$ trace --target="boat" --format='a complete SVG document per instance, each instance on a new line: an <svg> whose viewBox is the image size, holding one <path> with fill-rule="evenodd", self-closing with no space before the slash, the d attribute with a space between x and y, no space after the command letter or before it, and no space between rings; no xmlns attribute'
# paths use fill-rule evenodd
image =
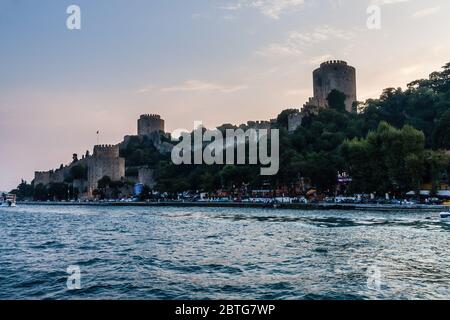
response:
<svg viewBox="0 0 450 320"><path fill-rule="evenodd" d="M278 201L274 199L275 200L272 200L268 201L263 204L263 208L272 208L277 209L281 208L281 203Z"/></svg>
<svg viewBox="0 0 450 320"><path fill-rule="evenodd" d="M12 194L3 194L0 198L1 207L16 207L16 195Z"/></svg>
<svg viewBox="0 0 450 320"><path fill-rule="evenodd" d="M441 212L440 215L441 220L450 221L450 211L446 211L448 212Z"/></svg>
<svg viewBox="0 0 450 320"><path fill-rule="evenodd" d="M439 214L439 216L440 216L442 220L446 220L450 221L450 206L449 208L448 206L447 211L444 211Z"/></svg>

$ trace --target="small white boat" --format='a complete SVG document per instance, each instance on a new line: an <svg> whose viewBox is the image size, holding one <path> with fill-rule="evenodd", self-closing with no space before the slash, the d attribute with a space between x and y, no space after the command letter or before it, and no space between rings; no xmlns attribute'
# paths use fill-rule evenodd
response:
<svg viewBox="0 0 450 320"><path fill-rule="evenodd" d="M12 194L3 194L0 198L1 207L16 207L16 195Z"/></svg>

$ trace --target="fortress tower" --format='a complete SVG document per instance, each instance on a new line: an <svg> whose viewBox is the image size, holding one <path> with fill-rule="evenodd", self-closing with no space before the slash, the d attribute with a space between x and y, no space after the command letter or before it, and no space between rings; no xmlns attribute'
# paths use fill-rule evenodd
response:
<svg viewBox="0 0 450 320"><path fill-rule="evenodd" d="M300 127L304 117L311 115L316 114L323 108L329 108L327 99L332 90L338 90L346 95L345 108L347 112L355 112L353 109L353 104L357 101L356 78L356 69L353 67L348 65L347 62L339 60L333 60L322 63L319 68L313 72L313 86L314 96L310 98L303 106L302 110L298 112L289 115L288 120L288 131L292 133Z"/></svg>
<svg viewBox="0 0 450 320"><path fill-rule="evenodd" d="M318 105L319 108L328 106L327 97L332 90L337 90L345 94L347 98L345 102L347 112L353 112L352 106L355 101L357 101L356 82L356 69L353 67L348 65L347 62L338 60L333 60L322 63L319 68L314 71L313 74L314 99Z"/></svg>
<svg viewBox="0 0 450 320"><path fill-rule="evenodd" d="M140 136L144 136L149 135L155 132L163 131L164 133L164 121L165 120L161 119L160 115L152 114L144 114L146 115L141 115L139 119L138 120L138 135Z"/></svg>
<svg viewBox="0 0 450 320"><path fill-rule="evenodd" d="M112 181L119 181L125 177L125 159L119 156L119 145L96 145L94 148L93 156L86 159L86 161L88 172L88 189L90 196L93 190L97 188L97 182L105 176L110 177Z"/></svg>
<svg viewBox="0 0 450 320"><path fill-rule="evenodd" d="M47 185L53 183L63 183L67 178L71 177L71 169L77 166L83 167L87 169L87 179L74 181L72 186L78 189L80 197L89 199L93 197L93 192L98 186L98 181L105 176L110 177L112 181L120 181L125 178L125 159L120 157L119 152L119 145L95 145L93 155L86 154L83 158L77 161L53 171L53 170L45 172L35 172L34 184L36 185L40 184Z"/></svg>
<svg viewBox="0 0 450 320"><path fill-rule="evenodd" d="M94 148L93 156L96 158L101 158L106 159L110 158L111 159L119 158L119 146L117 145L95 145Z"/></svg>

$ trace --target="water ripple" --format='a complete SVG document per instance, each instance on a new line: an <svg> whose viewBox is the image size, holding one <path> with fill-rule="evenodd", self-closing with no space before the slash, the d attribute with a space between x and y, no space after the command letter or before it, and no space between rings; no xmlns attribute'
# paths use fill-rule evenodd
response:
<svg viewBox="0 0 450 320"><path fill-rule="evenodd" d="M227 208L64 207L48 206L21 206L15 209L0 209L0 269L0 299L265 299L450 299L450 224L442 223L435 214L419 212L370 212L274 210ZM66 284L68 275L66 270L72 264L81 268L81 290L68 290ZM368 272L375 267L379 272L379 286L375 289L368 285Z"/></svg>

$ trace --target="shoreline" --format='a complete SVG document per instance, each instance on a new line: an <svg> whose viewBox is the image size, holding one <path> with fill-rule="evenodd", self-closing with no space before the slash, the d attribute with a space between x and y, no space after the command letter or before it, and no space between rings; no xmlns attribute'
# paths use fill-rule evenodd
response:
<svg viewBox="0 0 450 320"><path fill-rule="evenodd" d="M442 205L393 205L359 204L347 204L325 203L312 204L290 203L281 203L279 208L269 207L265 204L259 203L211 202L178 202L174 201L168 202L54 202L41 202L33 201L31 202L17 202L18 206L23 205L32 205L36 206L40 205L55 206L94 206L117 207L186 207L229 208L251 208L270 209L272 210L277 209L281 210L286 209L311 210L346 210L369 211L433 211L431 212L447 211L448 206Z"/></svg>

